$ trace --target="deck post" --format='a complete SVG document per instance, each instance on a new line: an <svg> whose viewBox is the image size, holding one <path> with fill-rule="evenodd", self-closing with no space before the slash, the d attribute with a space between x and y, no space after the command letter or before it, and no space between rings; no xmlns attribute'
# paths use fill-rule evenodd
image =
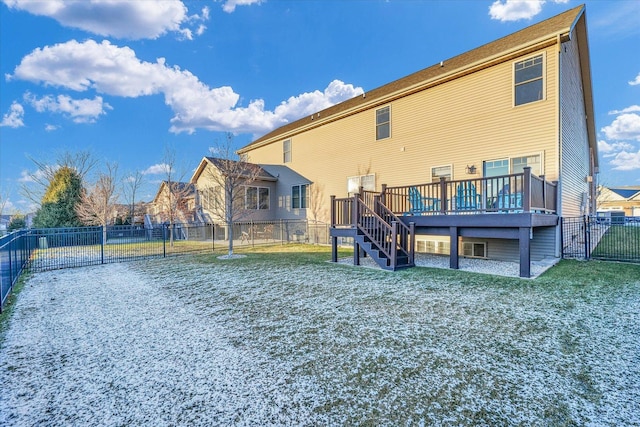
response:
<svg viewBox="0 0 640 427"><path fill-rule="evenodd" d="M398 232L398 221L392 221L391 224L392 228L391 245L390 249L391 259L390 261L392 270L396 270L397 260L397 248L398 242L397 238Z"/></svg>
<svg viewBox="0 0 640 427"><path fill-rule="evenodd" d="M333 228L336 224L336 209L335 202L336 196L331 194L330 199L331 208L330 217L330 223Z"/></svg>
<svg viewBox="0 0 640 427"><path fill-rule="evenodd" d="M530 236L531 228L527 227L519 227L519 241L520 263L520 277L526 278L530 278Z"/></svg>
<svg viewBox="0 0 640 427"><path fill-rule="evenodd" d="M382 184L381 189L380 200L381 204L392 210L391 208L387 206L386 199L386 194L387 184Z"/></svg>
<svg viewBox="0 0 640 427"><path fill-rule="evenodd" d="M441 214L446 214L447 204L447 191L446 178L441 176L440 179L440 210Z"/></svg>
<svg viewBox="0 0 640 427"><path fill-rule="evenodd" d="M458 227L452 226L454 227L450 227L450 269L459 269L459 258L458 251L459 253L458 244Z"/></svg>
<svg viewBox="0 0 640 427"><path fill-rule="evenodd" d="M413 265L415 261L415 222L410 222L409 225L409 234L410 232L409 239L409 257L410 255L409 263Z"/></svg>
<svg viewBox="0 0 640 427"><path fill-rule="evenodd" d="M525 213L529 213L531 209L531 166L526 166L522 169L524 170L523 183L523 210Z"/></svg>
<svg viewBox="0 0 640 427"><path fill-rule="evenodd" d="M542 198L543 204L542 202L543 208L543 212L545 212L545 214L547 209L546 202L546 191L547 193L546 184L545 175L541 175L540 178L542 181Z"/></svg>
<svg viewBox="0 0 640 427"><path fill-rule="evenodd" d="M337 244L337 237L335 236L331 236L331 261L335 263L337 263L338 259Z"/></svg>

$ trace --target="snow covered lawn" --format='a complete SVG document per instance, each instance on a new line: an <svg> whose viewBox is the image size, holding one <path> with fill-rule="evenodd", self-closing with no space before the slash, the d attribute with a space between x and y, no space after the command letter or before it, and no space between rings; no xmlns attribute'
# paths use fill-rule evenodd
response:
<svg viewBox="0 0 640 427"><path fill-rule="evenodd" d="M0 351L0 425L354 425L640 425L640 281L619 285L572 285L513 279L492 280L490 276L413 269L396 273L325 263L296 263L280 258L269 261L249 255L244 259L217 261L204 257L190 256L44 272L33 275L19 296Z"/></svg>

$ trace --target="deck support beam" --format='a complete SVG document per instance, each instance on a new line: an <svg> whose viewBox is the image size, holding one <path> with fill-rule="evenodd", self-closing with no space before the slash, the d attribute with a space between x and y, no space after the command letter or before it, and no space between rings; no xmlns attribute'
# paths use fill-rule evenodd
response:
<svg viewBox="0 0 640 427"><path fill-rule="evenodd" d="M450 227L450 257L449 255L450 261L450 269L459 269L459 257L458 252L459 254L458 245L458 227Z"/></svg>
<svg viewBox="0 0 640 427"><path fill-rule="evenodd" d="M338 261L337 241L338 240L337 236L331 236L331 261L335 263Z"/></svg>
<svg viewBox="0 0 640 427"><path fill-rule="evenodd" d="M519 243L520 265L520 277L527 278L531 277L530 270L530 263L531 259L530 248L530 239L531 227L519 227Z"/></svg>

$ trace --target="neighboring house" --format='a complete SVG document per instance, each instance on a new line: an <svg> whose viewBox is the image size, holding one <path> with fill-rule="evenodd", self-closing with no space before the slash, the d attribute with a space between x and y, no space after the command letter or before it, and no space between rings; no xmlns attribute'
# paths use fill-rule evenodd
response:
<svg viewBox="0 0 640 427"><path fill-rule="evenodd" d="M640 186L632 186L610 187L600 186L598 189L597 206L598 212L617 211L625 213L625 216L640 217Z"/></svg>
<svg viewBox="0 0 640 427"><path fill-rule="evenodd" d="M228 170L235 175L240 174L240 179L236 180L239 199L239 203L236 207L236 220L251 221L270 221L282 219L306 219L306 207L309 199L308 190L311 182L286 166L278 165L257 165L210 157L204 157L196 169L190 181L197 189L198 199L202 222L225 222L224 208L228 202L224 196L223 185L224 181L221 177L221 171ZM293 199L291 198L292 186L297 190Z"/></svg>
<svg viewBox="0 0 640 427"><path fill-rule="evenodd" d="M331 221L334 246L339 236L356 239L355 263L361 248L380 260L382 267L394 269L413 265L413 250L449 253L451 268L458 268L458 255L520 261L521 276L529 276L531 260L561 256L559 217L594 213L598 163L585 9L580 6L500 39L427 68L272 131L238 151L254 164L283 166L323 187L325 198L324 221ZM300 183L279 181L275 183L292 202ZM362 187L366 192L359 198L352 198ZM338 196L330 203L328 195Z"/></svg>
<svg viewBox="0 0 640 427"><path fill-rule="evenodd" d="M195 215L197 203L196 199L197 195L193 184L184 182L171 182L163 181L160 186L152 202L148 207L147 216L151 223L149 224L145 221L146 226L162 223L193 223L195 220Z"/></svg>
<svg viewBox="0 0 640 427"><path fill-rule="evenodd" d="M0 215L0 236L6 234L7 232L8 227L11 220L11 215Z"/></svg>

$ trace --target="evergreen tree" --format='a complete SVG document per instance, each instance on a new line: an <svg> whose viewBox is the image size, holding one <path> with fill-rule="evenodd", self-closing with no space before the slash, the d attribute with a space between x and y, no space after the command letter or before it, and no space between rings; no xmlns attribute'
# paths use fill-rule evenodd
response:
<svg viewBox="0 0 640 427"><path fill-rule="evenodd" d="M76 212L76 207L81 198L83 190L81 177L74 169L65 166L56 171L42 199L41 207L36 213L34 220L34 227L39 228L73 227L82 225Z"/></svg>
<svg viewBox="0 0 640 427"><path fill-rule="evenodd" d="M17 214L12 216L8 226L7 229L9 232L26 228L26 223L25 216L20 214Z"/></svg>

